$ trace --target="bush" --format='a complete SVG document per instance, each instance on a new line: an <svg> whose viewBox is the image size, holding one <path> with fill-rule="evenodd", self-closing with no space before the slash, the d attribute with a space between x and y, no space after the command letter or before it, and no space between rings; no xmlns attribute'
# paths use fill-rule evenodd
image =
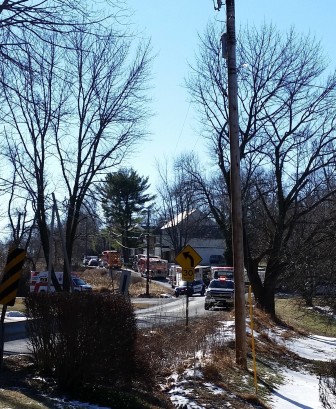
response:
<svg viewBox="0 0 336 409"><path fill-rule="evenodd" d="M130 302L127 298L117 294L81 294L59 293L54 295L38 294L32 294L26 298L26 306L28 319L28 329L33 355L39 369L42 373L54 376L62 390L70 392L77 391L89 387L95 389L100 385L111 386L117 390L121 390L132 385L133 377L138 373L135 354L136 336L136 323L134 313Z"/></svg>

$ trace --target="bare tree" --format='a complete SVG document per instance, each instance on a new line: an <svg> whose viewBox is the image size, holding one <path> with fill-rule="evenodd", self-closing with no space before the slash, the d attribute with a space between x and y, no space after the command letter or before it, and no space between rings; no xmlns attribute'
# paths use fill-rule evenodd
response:
<svg viewBox="0 0 336 409"><path fill-rule="evenodd" d="M223 237L224 237L226 245L223 251L226 265L233 266L232 243L232 234L230 212L230 193L228 190L222 174L218 172L218 168L214 171L207 171L201 164L201 162L195 153L180 156L179 163L181 164L180 169L184 176L185 180L189 180L190 185L193 186L193 192L196 202L208 210L217 224Z"/></svg>
<svg viewBox="0 0 336 409"><path fill-rule="evenodd" d="M106 0L92 8L90 3L85 0L80 2L73 0L49 0L31 1L1 0L0 5L0 59L8 65L8 71L12 71L12 66L19 66L23 70L32 69L32 65L26 66L20 58L16 58L20 49L31 47L30 58L34 59L39 50L36 46L37 42L48 42L53 33L63 34L58 36L57 43L52 43L58 47L67 47L66 41L63 41L69 33L80 31L94 34L97 27L108 26L117 19L121 22L127 14L124 1L115 2L111 0ZM10 199L8 209L13 238L16 243L21 239L25 239L19 235L34 225L24 226L28 219L22 219L23 210L21 209L18 213L22 229L18 232L19 223L14 223L13 217L16 210L11 211L15 201ZM1 102L3 102L3 95L0 91ZM28 71L27 76L32 75ZM29 241L25 242L26 247Z"/></svg>
<svg viewBox="0 0 336 409"><path fill-rule="evenodd" d="M48 212L50 208L50 194L54 192L64 198L58 204L64 215L67 257L71 260L73 245L82 208L92 185L100 179L110 169L120 164L125 155L130 153L145 134L144 125L148 113L146 90L151 58L149 43L140 45L134 49L131 37L125 37L114 31L101 29L93 34L81 30L67 35L68 47L63 48L57 47L59 34L52 32L47 42L35 42L32 38L17 50L15 57L21 63L9 71L8 60L3 60L1 66L2 79L5 101L1 109L6 145L3 149L3 153L17 172L18 190L22 189L29 192L47 261L49 252ZM32 46L38 50L32 55Z"/></svg>
<svg viewBox="0 0 336 409"><path fill-rule="evenodd" d="M25 37L21 37L22 34L29 34L37 37L43 40L45 32L56 32L65 34L79 30L77 29L90 31L92 25L97 23L102 24L112 18L114 19L119 18L126 13L125 5L125 1L120 1L106 0L100 4L96 4L94 8L90 6L90 2L83 0L80 2L73 0L34 0L30 1L24 0L2 0L0 4L0 36L2 44L1 56L9 57L11 53L7 54L6 51L14 45L18 45L25 42Z"/></svg>
<svg viewBox="0 0 336 409"><path fill-rule="evenodd" d="M275 312L274 298L277 279L287 266L286 249L300 219L336 193L334 189L327 189L327 180L335 173L335 127L336 121L335 100L336 74L327 75L327 68L318 43L309 36L298 36L293 29L284 37L272 26L263 26L260 30L247 28L241 33L237 49L239 70L240 154L244 176L243 185L245 217L252 213L254 204L262 206L269 230L268 240L258 252L254 246L255 240L248 230L248 225L245 219L245 263L256 298L262 307L274 316ZM199 109L203 133L216 155L221 173L230 192L229 141L225 62L221 57L219 34L211 25L202 40L198 60L187 82L191 97ZM264 284L258 275L258 264L263 259L267 264ZM318 188L320 195L314 195Z"/></svg>
<svg viewBox="0 0 336 409"><path fill-rule="evenodd" d="M0 58L5 60L14 65L22 64L22 61L15 59L15 53L16 49L29 44L31 41L48 42L51 34L54 33L63 34L58 37L57 47L65 47L69 46L66 40L68 34L80 31L95 34L97 27L108 27L117 22L124 22L124 18L127 14L124 0L117 2L110 0L106 0L92 7L91 1L83 0L79 2L75 0L34 0L30 1L2 0L0 4ZM33 49L31 54L33 59L39 49ZM20 67L24 69L24 65Z"/></svg>
<svg viewBox="0 0 336 409"><path fill-rule="evenodd" d="M281 284L293 289L301 294L308 306L313 307L316 302L320 305L327 305L332 311L336 311L335 295L336 291L336 267L335 263L336 255L336 250L334 244L336 238L335 225L335 200L327 200L319 207L302 218L294 233L287 251L290 257L289 268L282 280Z"/></svg>
<svg viewBox="0 0 336 409"><path fill-rule="evenodd" d="M163 225L166 226L165 232L169 237L170 244L173 248L176 255L185 247L190 239L196 237L201 237L205 238L210 233L206 231L206 220L209 214L208 208L202 206L204 202L199 202L197 192L195 188L194 181L184 173L183 163L184 157L176 158L170 170L168 160L163 167L158 164L158 169L161 181L160 185L157 188L160 205L158 213Z"/></svg>

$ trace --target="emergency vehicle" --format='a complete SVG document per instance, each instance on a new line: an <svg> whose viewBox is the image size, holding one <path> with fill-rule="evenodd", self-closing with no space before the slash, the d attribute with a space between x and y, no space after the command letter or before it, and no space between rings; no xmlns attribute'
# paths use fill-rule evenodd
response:
<svg viewBox="0 0 336 409"><path fill-rule="evenodd" d="M211 276L211 271L210 266L205 266L197 265L194 270L194 280L202 280L206 286L210 282ZM182 267L176 264L174 264L170 266L169 273L169 281L173 289L174 288L179 285L182 280Z"/></svg>
<svg viewBox="0 0 336 409"><path fill-rule="evenodd" d="M226 267L218 266L215 266L211 267L211 279L228 279L233 280L234 278L234 271L233 267Z"/></svg>
<svg viewBox="0 0 336 409"><path fill-rule="evenodd" d="M101 257L101 261L103 262L103 266L115 269L121 269L122 265L121 255L119 251L113 250L105 250L104 252L103 250Z"/></svg>
<svg viewBox="0 0 336 409"><path fill-rule="evenodd" d="M166 278L168 274L168 264L167 260L162 259L158 256L149 256L149 277L154 279L161 278ZM147 255L138 255L137 267L137 271L140 272L141 276L146 277L147 275Z"/></svg>
<svg viewBox="0 0 336 409"><path fill-rule="evenodd" d="M50 277L49 276L49 272L45 271L46 272L41 272L31 271L30 284L30 293L44 293L51 292L51 293L55 292L55 288ZM71 276L72 277L73 289L75 292L79 292L86 291L84 292L92 291L92 287L79 277L76 274L72 273ZM63 285L63 272L55 272L56 279L62 288Z"/></svg>
<svg viewBox="0 0 336 409"><path fill-rule="evenodd" d="M211 266L211 279L229 280L233 280L234 282L234 268L232 267L213 266L212 268ZM244 281L247 286L249 283L248 274L247 276L247 271L244 267ZM259 275L260 273L258 269Z"/></svg>

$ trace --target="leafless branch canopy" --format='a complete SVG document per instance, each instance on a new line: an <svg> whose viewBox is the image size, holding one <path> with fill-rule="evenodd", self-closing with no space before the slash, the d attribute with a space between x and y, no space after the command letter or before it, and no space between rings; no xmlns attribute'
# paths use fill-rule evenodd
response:
<svg viewBox="0 0 336 409"><path fill-rule="evenodd" d="M105 29L101 23L85 29L77 27L66 34L57 30L43 31L43 40L29 31L23 34L23 41L11 48L11 59L0 57L1 87L1 102L0 115L3 125L1 131L3 136L2 155L12 167L15 178L16 198L23 191L27 192L31 201L31 210L35 215L44 245L44 253L48 255L48 211L50 207L50 194L55 192L66 198L65 219L68 254L70 258L81 209L92 186L113 167L118 166L126 156L130 154L146 133L145 123L149 113L147 91L152 56L149 42L136 44L130 33L126 35L125 27ZM72 2L47 2L39 2L40 6L52 3L56 7L75 6ZM10 189L15 180L2 173L3 183ZM66 16L71 22L71 14Z"/></svg>
<svg viewBox="0 0 336 409"><path fill-rule="evenodd" d="M251 261L250 270L257 271L257 264L262 258L268 262L265 283L268 293L274 293L277 279L286 266L286 248L299 222L325 202L335 197L336 81L336 75L327 66L319 42L310 36L298 35L293 28L284 36L273 25L265 25L259 29L246 27L240 34L237 46L237 59L239 82L240 153L243 188L245 227L246 258ZM227 93L226 62L221 58L220 33L211 24L200 40L200 49L197 60L185 84L198 111L203 135L209 142L209 147L216 156L219 170L226 184L227 191L230 192L230 167L228 97ZM256 291L262 305L266 306L260 292ZM275 312L270 300L269 312Z"/></svg>

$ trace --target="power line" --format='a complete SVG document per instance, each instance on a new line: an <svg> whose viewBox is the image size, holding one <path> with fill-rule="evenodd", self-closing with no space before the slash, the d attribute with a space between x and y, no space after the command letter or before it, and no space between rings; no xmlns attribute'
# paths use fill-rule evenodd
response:
<svg viewBox="0 0 336 409"><path fill-rule="evenodd" d="M184 119L181 130L179 134L178 138L174 151L174 155L175 155L178 145L180 141L181 136L184 130L184 128L189 112L191 104L191 103L190 101L188 107L187 112Z"/></svg>

